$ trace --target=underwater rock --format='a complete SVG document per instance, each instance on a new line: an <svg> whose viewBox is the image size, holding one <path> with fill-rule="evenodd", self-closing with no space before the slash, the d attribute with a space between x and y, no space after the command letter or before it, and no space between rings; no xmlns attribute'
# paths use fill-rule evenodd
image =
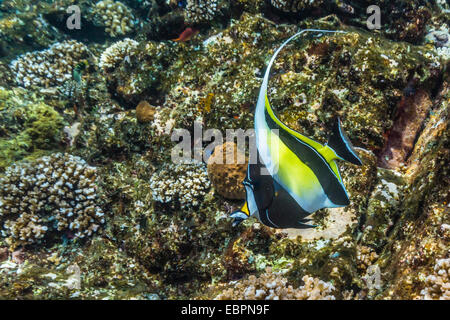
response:
<svg viewBox="0 0 450 320"><path fill-rule="evenodd" d="M380 297L389 299L422 298L420 291L426 288L425 278L430 274L435 262L448 254L449 240L445 226L449 224L448 203L450 181L448 180L449 170L448 161L449 157L448 104L449 87L447 82L444 82L430 116L425 123L425 127L421 133L414 148L404 175L404 184L401 189L402 195L399 200L395 200L391 208L384 208L394 213L391 225L387 230L386 235L378 263L384 276L385 285Z"/></svg>
<svg viewBox="0 0 450 320"><path fill-rule="evenodd" d="M387 134L387 140L384 148L379 155L379 161L378 165L382 167L392 169L397 168L404 163L412 150L418 133L432 106L432 102L428 93L423 90L417 90L412 96L404 96L397 107L398 111L397 119L394 122L393 126Z"/></svg>
<svg viewBox="0 0 450 320"><path fill-rule="evenodd" d="M30 162L22 162L8 167L0 181L1 188L0 207L0 219L3 228L1 234L12 247L41 242L44 238L51 239L54 233L69 232L75 238L83 238L96 232L104 221L102 210L98 207L95 180L95 168L87 166L84 160L67 154L55 154L48 157L43 157Z"/></svg>
<svg viewBox="0 0 450 320"><path fill-rule="evenodd" d="M404 195L404 187L405 183L400 173L394 171L383 169L378 169L376 181L371 192L370 198L368 200L367 207L365 213L361 236L362 241L366 246L370 246L374 248L381 248L386 242L399 214L399 207L402 202Z"/></svg>
<svg viewBox="0 0 450 320"><path fill-rule="evenodd" d="M274 106L278 106L280 117L287 125L320 141L326 141L327 138L323 123L331 123L334 116L339 115L343 126L354 144L378 153L384 146L384 136L392 127L395 120L395 107L399 102L409 81L410 74L421 74L415 87L432 87L439 81L436 76L443 67L436 55L426 55L418 47L404 46L373 35L365 35L351 32L344 34L336 34L311 43L305 43L306 47L289 49L281 52L278 64L274 66L275 72L268 95ZM421 71L417 70L417 60L422 60ZM337 66L322 68L325 61L328 66Z"/></svg>
<svg viewBox="0 0 450 320"><path fill-rule="evenodd" d="M227 142L222 145L216 146L211 156L209 157L207 167L209 177L216 192L225 198L230 199L245 199L245 190L242 182L246 176L247 162L245 155L238 150L236 143L232 142Z"/></svg>
<svg viewBox="0 0 450 320"><path fill-rule="evenodd" d="M425 40L433 44L438 55L443 59L444 63L450 61L450 35L448 27L442 26L438 29L433 29L426 35Z"/></svg>
<svg viewBox="0 0 450 320"><path fill-rule="evenodd" d="M0 39L0 57L6 57L10 59L15 56L24 52L42 49L48 47L56 42L61 42L67 39L61 31L53 27L46 18L46 14L53 11L54 3L48 3L45 1L32 2L28 1L17 1L8 0L0 2L0 11L3 13L0 17L0 28L1 32Z"/></svg>

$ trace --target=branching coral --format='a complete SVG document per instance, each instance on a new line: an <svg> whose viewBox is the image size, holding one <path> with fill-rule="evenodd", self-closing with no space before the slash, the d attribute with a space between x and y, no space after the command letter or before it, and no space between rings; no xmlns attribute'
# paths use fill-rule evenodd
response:
<svg viewBox="0 0 450 320"><path fill-rule="evenodd" d="M232 300L230 299L248 300L332 300L336 298L331 294L334 290L333 285L307 275L302 278L304 285L295 290L291 285L287 285L288 280L278 273L273 273L271 269L267 268L266 272L258 277L251 275L247 279L236 282L235 280L229 284L233 288L226 289L214 299L221 300Z"/></svg>
<svg viewBox="0 0 450 320"><path fill-rule="evenodd" d="M151 177L150 182L150 187L154 200L164 203L170 203L174 201L178 201L182 208L194 207L198 205L210 187L210 183L207 174L206 169L204 164L196 161L187 161L177 164L171 164L162 169Z"/></svg>
<svg viewBox="0 0 450 320"><path fill-rule="evenodd" d="M102 210L97 205L98 201L95 182L96 177L95 168L88 166L83 159L66 154L59 153L39 158L32 162L23 162L15 164L8 168L0 181L0 222L2 226L1 233L12 246L36 243L53 232L70 231L76 239L92 235L104 221Z"/></svg>
<svg viewBox="0 0 450 320"><path fill-rule="evenodd" d="M117 67L125 58L131 54L133 50L138 46L138 42L137 42L128 38L117 42L112 45L105 50L101 55L99 63L99 67L105 71L109 71Z"/></svg>
<svg viewBox="0 0 450 320"><path fill-rule="evenodd" d="M188 0L187 3L185 13L186 21L189 23L198 23L210 21L218 14L219 5L218 7L218 0Z"/></svg>
<svg viewBox="0 0 450 320"><path fill-rule="evenodd" d="M426 288L421 291L422 297L426 300L434 299L445 300L450 300L450 258L437 260L436 264L434 268L434 274L428 276L425 280Z"/></svg>
<svg viewBox="0 0 450 320"><path fill-rule="evenodd" d="M47 87L60 85L72 78L72 70L80 61L89 57L89 51L85 45L74 40L70 40L54 44L47 50L30 52L20 56L11 63L10 67L16 74L16 82L22 86L28 87L33 85Z"/></svg>
<svg viewBox="0 0 450 320"><path fill-rule="evenodd" d="M124 35L131 32L134 27L134 17L132 11L127 6L122 3L118 1L104 0L105 1L100 1L96 4L94 9L94 13L99 20L101 25L105 26L105 30L111 37L115 37L120 35Z"/></svg>

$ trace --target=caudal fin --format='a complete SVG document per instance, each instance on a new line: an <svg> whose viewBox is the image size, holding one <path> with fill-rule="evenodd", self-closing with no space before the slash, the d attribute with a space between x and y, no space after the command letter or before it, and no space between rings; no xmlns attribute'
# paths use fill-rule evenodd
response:
<svg viewBox="0 0 450 320"><path fill-rule="evenodd" d="M330 136L327 145L334 150L338 157L342 158L341 159L357 165L362 165L362 162L355 151L352 144L343 130L341 124L339 117L338 117L335 122Z"/></svg>

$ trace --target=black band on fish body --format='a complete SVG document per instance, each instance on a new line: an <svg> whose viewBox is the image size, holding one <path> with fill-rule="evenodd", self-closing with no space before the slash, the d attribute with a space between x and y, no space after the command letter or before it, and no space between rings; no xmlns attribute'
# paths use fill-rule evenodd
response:
<svg viewBox="0 0 450 320"><path fill-rule="evenodd" d="M316 150L304 142L298 139L279 126L270 116L266 110L266 121L270 129L278 131L281 141L305 164L313 171L320 183L326 195L334 204L344 206L348 205L350 202L344 187L327 162Z"/></svg>

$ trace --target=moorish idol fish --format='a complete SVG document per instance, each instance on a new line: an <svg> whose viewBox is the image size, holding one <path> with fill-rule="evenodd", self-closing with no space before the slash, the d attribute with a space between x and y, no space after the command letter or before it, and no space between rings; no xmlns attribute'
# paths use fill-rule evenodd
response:
<svg viewBox="0 0 450 320"><path fill-rule="evenodd" d="M314 226L309 224L308 216L320 209L342 207L349 204L349 199L335 160L344 160L360 166L361 161L343 130L339 118L337 118L327 144L323 145L290 128L278 119L271 106L267 94L268 81L271 68L279 52L292 40L307 32L325 33L342 32L323 30L308 29L295 34L283 43L273 55L266 70L257 102L254 119L256 148L258 155L258 163L248 165L246 177L243 182L246 192L246 202L240 210L231 214L233 225L237 225L252 215L269 227L278 228L309 228Z"/></svg>

